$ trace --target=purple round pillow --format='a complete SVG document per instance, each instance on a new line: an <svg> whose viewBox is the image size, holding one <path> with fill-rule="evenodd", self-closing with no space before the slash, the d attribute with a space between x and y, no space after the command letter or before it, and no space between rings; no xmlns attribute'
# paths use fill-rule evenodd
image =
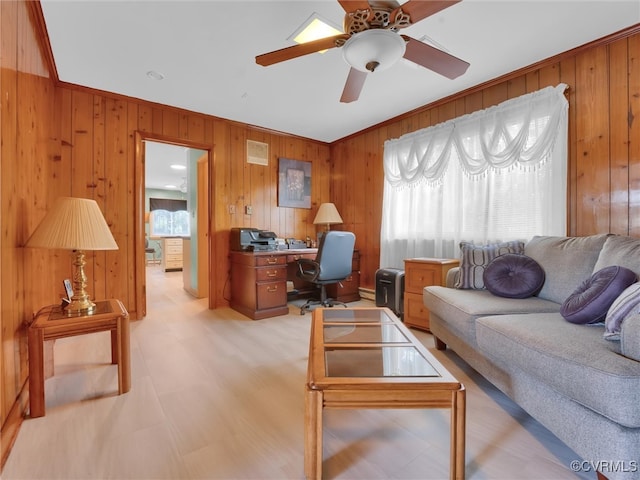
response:
<svg viewBox="0 0 640 480"><path fill-rule="evenodd" d="M545 273L541 266L532 258L522 254L512 254L508 253L496 257L485 269L483 276L483 281L487 290L497 296L522 299L530 297L539 292L543 285L545 280Z"/></svg>
<svg viewBox="0 0 640 480"><path fill-rule="evenodd" d="M567 321L577 324L589 324L604 321L608 310L616 299L623 291L637 280L636 274L627 268L619 266L609 266L597 271L588 279L582 282L578 287L563 303L560 312Z"/></svg>

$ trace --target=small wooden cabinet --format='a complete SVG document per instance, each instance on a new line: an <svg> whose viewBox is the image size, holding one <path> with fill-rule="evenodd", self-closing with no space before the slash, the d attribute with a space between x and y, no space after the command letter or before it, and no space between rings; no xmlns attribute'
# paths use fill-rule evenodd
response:
<svg viewBox="0 0 640 480"><path fill-rule="evenodd" d="M404 321L407 326L418 328L429 331L429 312L424 305L423 300L423 291L424 287L434 285L445 285L447 273L452 268L459 266L459 260L455 259L421 258L405 259Z"/></svg>
<svg viewBox="0 0 640 480"><path fill-rule="evenodd" d="M162 253L161 266L166 271L180 271L183 267L183 238L163 238L162 247Z"/></svg>

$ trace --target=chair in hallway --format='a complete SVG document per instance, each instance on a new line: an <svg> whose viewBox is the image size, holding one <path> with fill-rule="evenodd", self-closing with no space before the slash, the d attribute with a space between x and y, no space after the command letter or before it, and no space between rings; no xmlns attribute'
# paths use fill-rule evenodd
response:
<svg viewBox="0 0 640 480"><path fill-rule="evenodd" d="M315 284L320 290L320 299L310 299L301 307L300 314L304 315L306 311L310 311L313 306L331 307L338 304L346 307L346 304L327 297L326 285L340 282L348 278L352 271L352 260L355 243L355 236L352 232L336 231L329 231L324 234L320 241L316 260L304 259L298 259L298 278Z"/></svg>
<svg viewBox="0 0 640 480"><path fill-rule="evenodd" d="M159 257L156 257L156 252L158 251L154 248L150 246L149 241L147 237L145 237L145 249L146 265L153 264L160 264L161 262ZM151 258L148 257L149 253L151 256Z"/></svg>

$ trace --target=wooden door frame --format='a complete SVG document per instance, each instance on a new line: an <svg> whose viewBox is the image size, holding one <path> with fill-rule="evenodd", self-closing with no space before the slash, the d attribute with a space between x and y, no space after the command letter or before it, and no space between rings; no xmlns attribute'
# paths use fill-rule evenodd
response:
<svg viewBox="0 0 640 480"><path fill-rule="evenodd" d="M146 303L146 280L145 249L144 245L145 235L145 168L146 164L144 142L150 141L180 146L206 151L208 156L208 186L207 190L208 202L207 222L208 242L207 249L211 259L211 227L213 223L213 198L212 194L213 176L213 145L140 131L135 131L135 223L134 227L135 247L135 287L136 305L139 319L145 318L147 312ZM216 276L211 274L212 264L210 260L207 264L209 283L209 308L211 308L215 301L212 297L212 292L215 292L216 284Z"/></svg>

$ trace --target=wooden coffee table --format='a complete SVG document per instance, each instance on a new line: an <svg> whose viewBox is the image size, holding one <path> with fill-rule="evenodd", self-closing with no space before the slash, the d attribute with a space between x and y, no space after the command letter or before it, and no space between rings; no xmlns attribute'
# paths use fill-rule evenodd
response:
<svg viewBox="0 0 640 480"><path fill-rule="evenodd" d="M305 402L305 476L310 479L322 479L323 443L323 408L449 408L451 412L450 443L450 479L465 479L465 389L415 337L388 308L319 308L313 311Z"/></svg>

